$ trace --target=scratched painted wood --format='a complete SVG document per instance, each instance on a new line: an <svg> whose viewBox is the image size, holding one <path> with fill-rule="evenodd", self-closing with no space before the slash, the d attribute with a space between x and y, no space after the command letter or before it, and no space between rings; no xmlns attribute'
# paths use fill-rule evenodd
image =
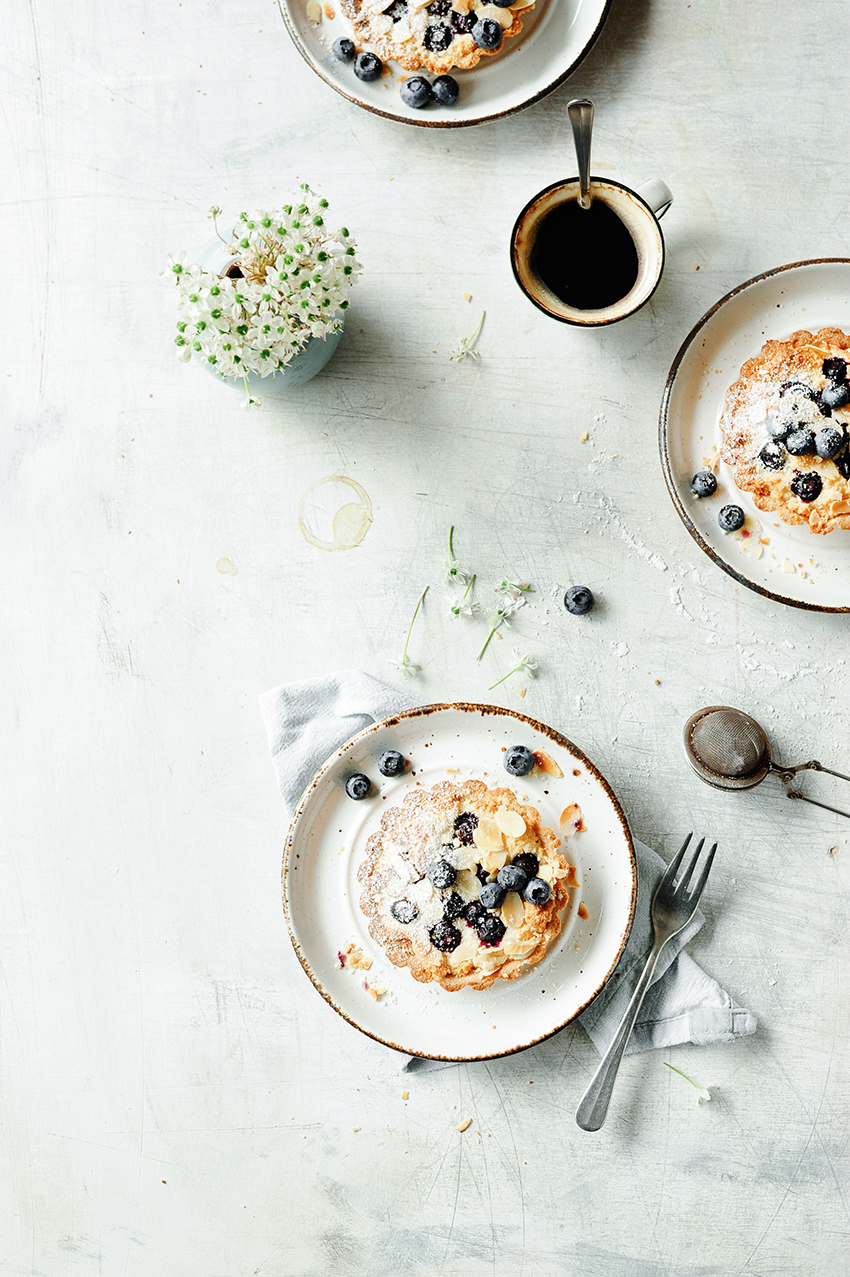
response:
<svg viewBox="0 0 850 1277"><path fill-rule="evenodd" d="M720 700L762 719L780 758L816 758L848 770L847 620L781 608L739 587L700 556L667 500L656 453L656 414L669 363L692 324L731 286L781 262L846 253L850 175L842 156L848 85L844 4L615 3L604 36L571 83L524 115L440 137L366 115L329 91L292 50L272 0L244 4L27 0L4 14L3 211L5 274L1 521L3 690L0 1273L7 1277L296 1277L467 1274L471 1277L802 1277L847 1274L848 820L783 800L776 784L730 798L699 785L681 760L680 727L694 709ZM584 1136L571 1116L597 1058L580 1028L509 1060L406 1077L398 1059L338 1020L306 983L283 932L278 883L284 823L257 710L258 691L346 664L389 675L419 591L433 583L411 643L423 699L486 699L516 643L540 661L537 681L510 680L491 695L563 729L609 776L639 836L669 855L686 829L706 830L722 843L694 956L760 1019L758 1035L730 1047L678 1048L663 1057L716 1091L703 1108L656 1054L626 1060L604 1131ZM174 359L172 299L162 263L207 236L206 211L281 200L296 176L321 186L335 216L355 231L365 269L342 344L327 372L291 399L247 415L235 394ZM537 189L573 171L564 104L585 93L597 102L594 170L635 185L656 174L673 187L666 274L652 303L626 324L595 334L564 329L535 312L514 286L505 249L515 214ZM534 582L536 594L479 665L480 623L451 616L438 585L449 523L460 562L478 573L481 600L506 572ZM556 595L573 582L590 584L601 605L586 619L566 617ZM487 309L478 362L448 359ZM806 782L835 803L839 782Z"/></svg>

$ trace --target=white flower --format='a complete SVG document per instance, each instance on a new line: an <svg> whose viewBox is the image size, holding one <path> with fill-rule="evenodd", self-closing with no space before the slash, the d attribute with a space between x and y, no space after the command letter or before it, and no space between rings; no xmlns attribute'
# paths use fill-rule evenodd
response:
<svg viewBox="0 0 850 1277"><path fill-rule="evenodd" d="M683 1078L695 1088L696 1094L695 1098L698 1105L712 1101L711 1089L706 1087L702 1087L680 1070L665 1061L665 1065L674 1072Z"/></svg>
<svg viewBox="0 0 850 1277"><path fill-rule="evenodd" d="M534 678L538 667L537 661L527 654L522 654L518 648L512 649L514 659L517 663L501 678L487 690L492 690L505 681L514 674L523 671L528 673L529 677Z"/></svg>
<svg viewBox="0 0 850 1277"><path fill-rule="evenodd" d="M277 210L258 209L241 215L226 245L243 270L243 278L223 278L202 269L185 255L168 257L166 270L176 282L180 315L177 338L178 358L186 362L194 353L211 364L222 376L254 374L264 378L281 372L311 337L324 339L341 328L340 316L348 306L348 295L361 270L347 228L329 232L325 224L327 201L318 199L305 183L290 203ZM260 400L249 394L245 405L256 406ZM209 210L214 222L221 212L215 205Z"/></svg>
<svg viewBox="0 0 850 1277"><path fill-rule="evenodd" d="M395 667L402 673L407 676L415 676L419 670L419 666L414 663L409 659L405 653L400 659L390 659L389 663Z"/></svg>
<svg viewBox="0 0 850 1277"><path fill-rule="evenodd" d="M461 339L457 348L450 356L450 360L454 359L458 361L468 357L475 359L479 359L480 355L474 347L478 337L482 329L486 314L486 312L482 312L481 318L474 332L469 337Z"/></svg>

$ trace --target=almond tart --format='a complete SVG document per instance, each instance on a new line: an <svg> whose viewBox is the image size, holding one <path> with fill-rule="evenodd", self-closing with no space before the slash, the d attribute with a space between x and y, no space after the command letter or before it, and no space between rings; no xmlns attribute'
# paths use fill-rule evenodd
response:
<svg viewBox="0 0 850 1277"><path fill-rule="evenodd" d="M826 534L836 529L850 530L850 337L838 328L824 328L815 333L800 329L784 341L768 340L758 355L744 363L739 378L727 391L720 423L723 439L721 456L733 469L736 487L750 494L760 511L776 514L789 525L807 524L812 533Z"/></svg>
<svg viewBox="0 0 850 1277"><path fill-rule="evenodd" d="M499 52L505 39L516 37L522 29L522 15L534 7L535 0L516 0L503 6L476 0L340 0L342 11L353 24L356 40L367 45L384 61L392 59L408 70L426 69L438 75L454 68L472 69L483 55ZM497 23L502 27L502 40L493 48L480 48L470 32L476 23L485 19Z"/></svg>
<svg viewBox="0 0 850 1277"><path fill-rule="evenodd" d="M363 889L359 906L368 919L369 933L395 966L406 967L417 982L436 982L450 992L466 987L484 991L498 979L511 980L541 960L551 942L561 931L561 914L568 901L570 887L577 885L574 871L559 853L560 839L543 824L536 808L521 803L509 788L491 789L479 780L444 782L431 788L410 790L403 803L385 810L379 830L369 838L358 876Z"/></svg>

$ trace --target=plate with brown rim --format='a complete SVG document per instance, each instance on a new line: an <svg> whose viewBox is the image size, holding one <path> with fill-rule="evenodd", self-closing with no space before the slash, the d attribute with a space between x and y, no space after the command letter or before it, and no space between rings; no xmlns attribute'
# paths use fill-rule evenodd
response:
<svg viewBox="0 0 850 1277"><path fill-rule="evenodd" d="M676 510L696 544L714 563L740 583L771 600L813 611L850 612L850 533L838 529L826 535L811 534L807 525L793 526L757 509L749 494L736 488L731 467L721 460L717 464L718 492L711 498L696 499L690 488L691 477L709 461L721 444L719 422L727 389L736 381L746 360L758 354L766 339L787 339L794 331L837 327L850 333L850 259L828 258L793 263L764 272L735 288L712 307L690 332L671 365L662 401L659 424L659 443L665 480ZM743 532L725 535L717 524L718 510L727 503L739 504L747 517Z"/></svg>
<svg viewBox="0 0 850 1277"><path fill-rule="evenodd" d="M497 706L458 703L423 706L370 726L337 750L312 779L295 811L284 849L282 879L284 915L296 954L315 988L337 1013L368 1036L409 1055L456 1061L493 1058L522 1050L556 1033L584 1010L603 987L626 945L633 917L637 882L634 848L625 815L611 787L591 761L563 735L530 718ZM395 968L371 937L360 907L357 874L367 843L388 805L400 803L412 786L430 786L450 778L461 782L475 777L494 787L506 786L539 810L543 823L560 832L559 818L567 803L579 803L585 829L562 842L562 852L576 868L579 884L562 915L562 930L541 961L515 980L497 981L489 990L447 992L434 983L417 983L406 968ZM518 743L546 754L555 767L521 778L510 777L503 767L504 749ZM398 749L410 763L403 776L389 780L378 773L377 758L386 749ZM356 802L345 796L345 779L354 772L365 772L373 781L372 796ZM338 953L353 944L373 961L368 970L339 965ZM386 990L375 999L368 988Z"/></svg>
<svg viewBox="0 0 850 1277"><path fill-rule="evenodd" d="M383 76L368 84L355 77L352 64L337 62L330 49L338 36L352 37L352 27L334 0L327 0L319 6L321 22L311 22L307 15L307 0L278 0L281 15L296 49L320 78L352 103L387 118L428 128L453 128L478 124L515 113L551 93L574 71L593 46L605 22L612 0L538 0L533 10L523 17L523 28L518 37L505 41L497 54L485 56L473 70L451 70L460 88L459 101L451 108L441 107L432 102L420 111L404 105L399 95L400 82L416 72L405 71L395 62L387 63ZM425 71L430 81L436 77Z"/></svg>

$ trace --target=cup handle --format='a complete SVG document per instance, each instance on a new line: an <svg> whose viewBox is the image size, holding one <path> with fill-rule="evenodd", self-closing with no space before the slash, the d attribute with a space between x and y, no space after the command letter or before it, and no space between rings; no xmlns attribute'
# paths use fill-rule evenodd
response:
<svg viewBox="0 0 850 1277"><path fill-rule="evenodd" d="M660 179L654 178L649 180L637 188L637 194L647 203L654 214L659 219L666 213L673 201L673 195L668 186Z"/></svg>

